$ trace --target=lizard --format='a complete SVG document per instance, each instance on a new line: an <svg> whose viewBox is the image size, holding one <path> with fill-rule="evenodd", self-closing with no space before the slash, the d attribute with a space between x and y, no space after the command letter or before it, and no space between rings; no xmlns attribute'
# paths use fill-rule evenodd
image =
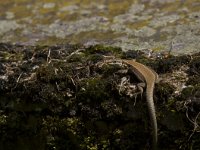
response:
<svg viewBox="0 0 200 150"><path fill-rule="evenodd" d="M131 69L134 73L138 79L146 84L146 99L147 103L148 111L150 117L151 125L153 129L153 135L152 133L153 139L153 149L156 149L157 145L157 121L156 116L154 103L153 98L153 94L155 82L159 81L158 80L158 74L154 71L148 67L144 65L133 60L130 60L122 59L122 62L131 67Z"/></svg>

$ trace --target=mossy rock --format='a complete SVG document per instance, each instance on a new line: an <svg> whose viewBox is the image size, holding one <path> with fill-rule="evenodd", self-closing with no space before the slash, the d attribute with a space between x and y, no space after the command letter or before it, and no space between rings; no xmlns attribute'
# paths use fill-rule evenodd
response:
<svg viewBox="0 0 200 150"><path fill-rule="evenodd" d="M87 47L79 45L35 46L23 46L0 43L0 125L1 129L0 134L0 149L97 149L150 149L151 137L151 125L149 119L145 98L145 94L132 97L120 92L120 87L123 84L122 77L126 77L129 86L135 87L137 92L137 83L139 82L134 75L129 72L122 73L124 69L128 71L128 67L123 65L106 63L105 58L118 59L136 58L137 61L145 64L151 67L162 76L161 73L168 75L163 78L168 78L174 71L179 69L184 66L190 68L183 72L187 74L187 79L182 90L176 93L176 84L171 82L167 83L162 81L155 86L154 94L159 133L159 147L167 149L200 149L199 130L191 120L196 121L195 123L199 124L199 84L199 54L188 56L173 56L158 58L150 58L142 52L122 52L120 48L98 45ZM176 77L176 82L182 84L181 78Z"/></svg>

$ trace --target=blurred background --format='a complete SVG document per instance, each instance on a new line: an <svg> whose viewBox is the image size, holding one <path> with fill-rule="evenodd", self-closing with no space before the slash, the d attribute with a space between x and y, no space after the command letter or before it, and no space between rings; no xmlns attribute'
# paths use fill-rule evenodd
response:
<svg viewBox="0 0 200 150"><path fill-rule="evenodd" d="M167 51L171 50L175 54L184 54L199 51L200 45L200 0L128 0L124 1L120 0L48 0L0 0L0 42L6 42L27 45L44 45L67 44L81 44L88 45L101 44L121 47L124 50L136 49L139 50L148 49L156 51Z"/></svg>

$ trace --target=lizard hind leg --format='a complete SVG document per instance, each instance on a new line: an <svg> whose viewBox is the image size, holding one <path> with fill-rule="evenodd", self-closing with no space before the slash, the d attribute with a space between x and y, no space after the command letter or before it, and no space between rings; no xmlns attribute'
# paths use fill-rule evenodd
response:
<svg viewBox="0 0 200 150"><path fill-rule="evenodd" d="M147 85L143 82L137 84L137 89L138 87L141 98L142 100L142 94L143 96L144 89L146 86Z"/></svg>
<svg viewBox="0 0 200 150"><path fill-rule="evenodd" d="M143 95L143 91L145 90L143 90L146 85L144 82L139 83L137 85L137 89L138 87L139 92L134 93L135 101L134 102L134 106L135 106L137 98L137 95L140 94L140 98L142 99Z"/></svg>

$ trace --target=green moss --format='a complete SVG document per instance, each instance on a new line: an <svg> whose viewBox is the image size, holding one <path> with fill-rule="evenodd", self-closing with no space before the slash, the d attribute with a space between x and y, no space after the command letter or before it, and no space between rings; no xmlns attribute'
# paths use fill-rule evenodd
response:
<svg viewBox="0 0 200 150"><path fill-rule="evenodd" d="M190 122L186 116L186 107L187 107L189 118L194 119L199 112L199 105L198 101L200 92L198 75L199 71L199 62L197 56L193 56L193 62L189 56L176 57L172 56L165 58L155 60L145 57L146 52L131 52L122 54L118 48L114 48L101 46L92 46L79 52L77 51L80 47L66 45L49 47L47 46L26 47L14 46L14 50L9 44L5 45L0 44L0 52L1 56L5 56L2 62L0 73L2 77L0 80L0 125L1 129L0 134L0 149L4 149L10 146L13 149L31 149L32 145L36 145L35 149L111 149L147 149L150 142L151 130L148 113L146 106L145 95L142 98L138 95L136 104L134 105L135 100L124 94L120 95L118 87L123 76L133 75L120 72L121 69L127 69L122 65L105 63L103 55L112 56L119 58L137 58L137 61L152 67L159 73L173 72L173 70L189 64L189 68L187 72L189 80L187 82L188 87L184 88L180 95L176 95L174 86L170 83L161 82L156 84L154 94L159 132L159 141L161 146L167 149L177 149L180 147L192 147L198 149L199 139L196 131L188 143L188 140L194 127ZM9 74L4 66L8 64L13 72ZM169 74L165 74L162 79L168 78ZM131 84L136 84L137 80L131 81ZM13 55L19 52L19 57ZM177 83L182 78L177 77ZM17 63L17 67L12 65ZM23 145L24 140L27 144Z"/></svg>
<svg viewBox="0 0 200 150"><path fill-rule="evenodd" d="M107 99L109 95L108 94L107 88L108 84L109 83L105 82L107 81L100 78L94 78L90 79L86 79L84 80L80 83L80 87L81 87L78 93L77 94L77 99L82 102L90 103L91 104L95 103L99 103L106 100Z"/></svg>
<svg viewBox="0 0 200 150"><path fill-rule="evenodd" d="M157 61L156 62L157 69L155 69L159 71L159 73L162 73L173 72L171 71L179 68L180 68L180 66L189 64L191 58L189 56L185 55L181 56L178 56L180 57L174 56L170 56L166 58L162 59L160 59Z"/></svg>
<svg viewBox="0 0 200 150"><path fill-rule="evenodd" d="M6 117L8 116L4 115L1 114L0 117L0 126L6 124Z"/></svg>
<svg viewBox="0 0 200 150"><path fill-rule="evenodd" d="M47 148L50 149L56 148L57 149L64 149L68 150L73 149L80 149L79 142L80 144L79 138L80 137L76 135L77 131L78 131L76 127L79 122L76 118L72 118L60 119L58 117L54 117L48 116L47 118L43 120L43 127L42 129L45 133L46 131L47 143Z"/></svg>
<svg viewBox="0 0 200 150"><path fill-rule="evenodd" d="M92 54L88 56L87 61L92 61L90 62L96 63L103 60L104 59L102 55L100 54Z"/></svg>
<svg viewBox="0 0 200 150"><path fill-rule="evenodd" d="M117 148L124 149L144 149L145 147L145 140L143 139L146 139L148 135L147 132L147 130L145 130L144 126L145 125L140 122L137 122L141 124L140 125L139 127L136 122L132 122L127 123L123 126L120 128L121 132L122 133L118 134L119 138L120 139L112 142L114 142L113 145L116 150Z"/></svg>
<svg viewBox="0 0 200 150"><path fill-rule="evenodd" d="M37 79L41 80L42 81L48 82L55 81L56 80L56 76L57 76L54 71L54 67L50 65L45 66L41 67L40 67L37 72Z"/></svg>
<svg viewBox="0 0 200 150"><path fill-rule="evenodd" d="M67 62L71 63L74 62L82 62L86 59L84 53L80 53L78 54L74 54L68 58Z"/></svg>
<svg viewBox="0 0 200 150"><path fill-rule="evenodd" d="M190 63L189 66L188 72L190 75L189 80L187 82L188 85L194 85L199 86L200 84L200 75L199 77L200 71L200 56L197 54L191 57L194 57Z"/></svg>
<svg viewBox="0 0 200 150"><path fill-rule="evenodd" d="M184 124L184 120L185 116L180 113L172 111L165 111L167 112L163 113L163 118L161 119L161 123L166 126L169 130L177 131L178 130L184 131L185 129Z"/></svg>
<svg viewBox="0 0 200 150"><path fill-rule="evenodd" d="M112 75L121 69L122 69L119 65L115 64L104 64L101 69L101 71L105 78L106 77L111 76Z"/></svg>
<svg viewBox="0 0 200 150"><path fill-rule="evenodd" d="M162 99L157 100L159 101L157 102L162 103L168 104L166 105L169 106L173 103L172 102L169 98L170 98L174 91L174 87L169 83L158 83L156 86L155 91L156 95Z"/></svg>
<svg viewBox="0 0 200 150"><path fill-rule="evenodd" d="M186 81L187 85L191 85L200 86L200 76L198 75L192 75L194 76L190 76L187 82Z"/></svg>
<svg viewBox="0 0 200 150"><path fill-rule="evenodd" d="M191 98L197 96L198 95L198 91L200 91L200 85L196 86L191 86L183 89L182 94L181 92L181 97L185 99L187 99L189 96Z"/></svg>
<svg viewBox="0 0 200 150"><path fill-rule="evenodd" d="M108 46L98 45L94 45L96 46L90 46L88 49L87 47L85 52L89 55L90 54L95 54L108 55L112 55L119 56L123 53L122 52L121 48Z"/></svg>
<svg viewBox="0 0 200 150"><path fill-rule="evenodd" d="M2 53L1 54L2 58L5 60L19 61L21 61L23 57L23 54L19 52L20 53L15 52L17 53L13 52L13 53L8 52L4 52Z"/></svg>

